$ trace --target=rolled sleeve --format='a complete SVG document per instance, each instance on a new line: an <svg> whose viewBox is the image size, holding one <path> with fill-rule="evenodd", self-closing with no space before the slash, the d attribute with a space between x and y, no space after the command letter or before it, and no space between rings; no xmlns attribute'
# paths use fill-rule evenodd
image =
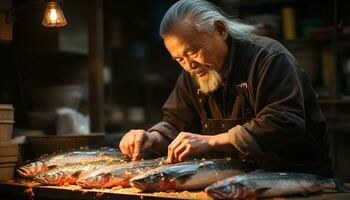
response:
<svg viewBox="0 0 350 200"><path fill-rule="evenodd" d="M247 160L252 160L258 164L261 168L268 170L275 170L280 168L282 164L280 158L273 152L263 152L258 144L256 140L243 126L239 125L238 125L233 128L232 128L228 131L230 143L245 157L250 159Z"/></svg>
<svg viewBox="0 0 350 200"><path fill-rule="evenodd" d="M254 137L252 137L248 131L242 126L241 125L237 125L228 131L230 143L245 156L258 157L262 155L262 151Z"/></svg>
<svg viewBox="0 0 350 200"><path fill-rule="evenodd" d="M171 140L172 140L178 135L178 131L177 130L174 126L167 122L163 121L156 124L147 131L150 132L157 132Z"/></svg>

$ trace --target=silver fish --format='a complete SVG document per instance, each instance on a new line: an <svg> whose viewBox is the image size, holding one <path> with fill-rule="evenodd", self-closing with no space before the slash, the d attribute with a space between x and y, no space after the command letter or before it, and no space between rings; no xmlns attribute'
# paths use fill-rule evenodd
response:
<svg viewBox="0 0 350 200"><path fill-rule="evenodd" d="M85 177L77 180L77 184L83 188L109 188L117 186L127 187L130 186L129 180L134 176L144 173L146 171L160 166L166 164L166 160L165 156L160 158L133 162L121 164L111 165L96 171Z"/></svg>
<svg viewBox="0 0 350 200"><path fill-rule="evenodd" d="M208 186L205 190L207 195L215 199L235 199L258 198L274 197L305 193L312 193L328 189L336 190L336 184L334 179L327 179L316 175L301 173L270 172L262 171L256 171L248 174L235 176L228 178Z"/></svg>
<svg viewBox="0 0 350 200"><path fill-rule="evenodd" d="M77 180L86 176L98 169L111 165L121 164L123 162L120 160L99 160L101 161L86 162L70 164L66 164L66 165L55 168L39 174L34 177L34 180L41 183L45 185L59 185L72 184L76 184Z"/></svg>
<svg viewBox="0 0 350 200"><path fill-rule="evenodd" d="M21 166L16 169L17 173L22 177L27 178L33 178L40 173L44 172L57 167L62 166L66 164L71 164L92 161L106 160L110 159L115 160L124 160L126 161L131 160L125 156L121 153L119 149L111 148L102 148L98 149L94 149L88 150L89 149L76 150L60 153L41 156L40 158L33 161L30 161L26 164Z"/></svg>
<svg viewBox="0 0 350 200"><path fill-rule="evenodd" d="M153 192L157 191L176 190L181 190L200 189L205 187L217 181L234 175L243 174L249 171L253 170L253 166L248 164L244 164L236 160L230 159L213 159L209 160L195 160L174 164L166 165L149 171L139 176L134 177L130 181L132 186L143 191Z"/></svg>

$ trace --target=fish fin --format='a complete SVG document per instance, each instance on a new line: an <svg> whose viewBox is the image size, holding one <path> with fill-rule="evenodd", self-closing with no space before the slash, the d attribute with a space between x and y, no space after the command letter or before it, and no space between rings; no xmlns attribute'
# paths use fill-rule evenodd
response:
<svg viewBox="0 0 350 200"><path fill-rule="evenodd" d="M71 175L71 177L76 179L79 178L80 175L82 174L83 170L79 170L75 172Z"/></svg>
<svg viewBox="0 0 350 200"><path fill-rule="evenodd" d="M258 197L260 193L261 194L262 194L268 190L272 188L270 187L262 187L264 188L260 188L256 190L255 189L255 193L257 194Z"/></svg>
<svg viewBox="0 0 350 200"><path fill-rule="evenodd" d="M59 166L57 165L51 165L49 166L48 167L49 171L50 170L55 168Z"/></svg>
<svg viewBox="0 0 350 200"><path fill-rule="evenodd" d="M340 192L346 193L350 193L350 188L349 188L344 185L344 181L342 179L338 178L333 178L333 180L336 186L336 190Z"/></svg>

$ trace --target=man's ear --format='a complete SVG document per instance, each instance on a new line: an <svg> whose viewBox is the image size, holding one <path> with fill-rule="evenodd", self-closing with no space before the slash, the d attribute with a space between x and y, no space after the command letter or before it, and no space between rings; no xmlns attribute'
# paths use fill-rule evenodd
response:
<svg viewBox="0 0 350 200"><path fill-rule="evenodd" d="M228 31L226 25L222 22L224 21L219 20L215 20L214 23L214 24L216 31L218 31L221 36L224 37L225 40L228 36Z"/></svg>

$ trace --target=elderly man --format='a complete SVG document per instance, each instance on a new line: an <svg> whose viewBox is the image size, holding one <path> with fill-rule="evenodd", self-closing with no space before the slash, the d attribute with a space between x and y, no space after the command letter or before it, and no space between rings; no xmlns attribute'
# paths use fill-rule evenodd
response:
<svg viewBox="0 0 350 200"><path fill-rule="evenodd" d="M254 27L234 21L212 4L203 0L180 0L170 7L163 18L160 28L160 33L167 49L173 58L183 69L172 92L163 107L164 119L148 130L130 130L122 139L119 146L123 153L135 159L139 158L140 152L147 150L163 153L168 152L168 163L182 161L187 157L201 154L214 153L225 155L234 155L244 162L252 162L264 169L286 171L293 171L313 173L325 176L331 176L331 162L328 152L328 144L326 131L326 123L317 101L317 96L306 74L289 51L276 41L269 38L254 35Z"/></svg>

